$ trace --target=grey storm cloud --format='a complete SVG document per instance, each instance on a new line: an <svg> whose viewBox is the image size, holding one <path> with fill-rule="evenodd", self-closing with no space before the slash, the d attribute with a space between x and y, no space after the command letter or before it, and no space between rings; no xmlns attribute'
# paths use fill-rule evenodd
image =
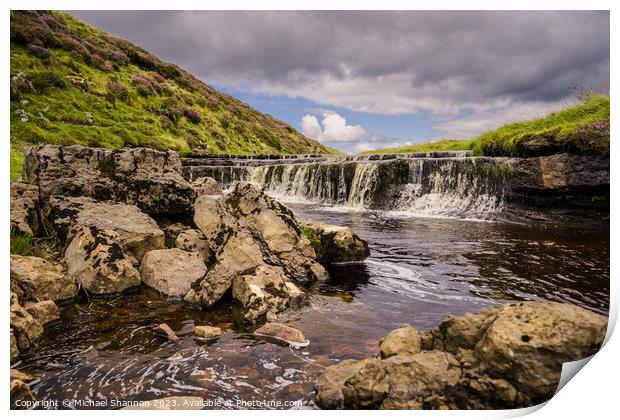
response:
<svg viewBox="0 0 620 420"><path fill-rule="evenodd" d="M179 64L207 82L230 86L242 86L253 92L305 97L324 104L344 107L352 110L384 114L404 114L424 111L441 116L459 114L464 108L475 114L515 104L540 109L565 97L571 87L607 89L609 84L610 25L608 12L582 11L402 11L288 12L266 11L72 11L73 15L116 35L126 38L144 47L164 59Z"/></svg>

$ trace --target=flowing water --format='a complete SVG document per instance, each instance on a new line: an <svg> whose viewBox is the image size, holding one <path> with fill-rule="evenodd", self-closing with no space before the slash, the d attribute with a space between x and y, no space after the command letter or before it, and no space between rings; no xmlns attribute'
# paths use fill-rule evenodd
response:
<svg viewBox="0 0 620 420"><path fill-rule="evenodd" d="M109 302L78 303L62 309L62 322L47 329L43 343L18 368L39 377L31 389L39 399L112 400L147 400L171 396L201 396L218 408L237 408L240 401L282 409L292 402L312 405L313 383L326 367L345 359L369 357L377 352L377 339L405 322L421 329L435 328L444 317L482 310L487 307L520 300L543 299L572 303L605 314L609 303L609 226L522 224L454 219L455 214L482 219L502 209L501 171L483 171L490 176L473 179L461 164L407 162L406 182L401 186L398 204L389 210L364 210L369 184L382 181L376 165L354 163L353 171L340 164L321 170L321 165L289 166L270 173L262 167L253 173L271 193L293 199L313 200L322 203L289 203L300 220L313 220L349 226L371 246L371 256L364 262L330 267L330 281L313 286L307 306L281 314L281 321L300 329L310 341L310 346L298 350L252 337L252 328L241 324L235 304L223 301L208 311L193 310L180 303L170 304L147 290ZM217 325L226 332L219 339L198 343L190 336L195 325ZM166 322L182 339L172 343L154 335L152 327ZM489 166L487 161L473 161L474 170ZM449 217L414 217L418 214ZM429 175L429 165L436 165Z"/></svg>

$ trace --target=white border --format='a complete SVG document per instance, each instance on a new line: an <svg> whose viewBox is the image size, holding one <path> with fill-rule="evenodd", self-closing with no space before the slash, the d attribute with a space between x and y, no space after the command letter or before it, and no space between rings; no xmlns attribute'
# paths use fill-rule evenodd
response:
<svg viewBox="0 0 620 420"><path fill-rule="evenodd" d="M392 9L437 10L611 10L611 94L615 99L616 91L614 79L618 56L614 49L618 45L614 41L618 39L618 2L595 0L585 2L569 1L529 0L496 2L488 0L415 2L409 1L385 0L374 2L324 0L306 1L263 0L259 2L233 0L215 2L186 0L166 1L109 0L96 3L73 0L57 1L20 1L11 0L3 2L6 9L0 24L6 47L1 60L2 73L7 77L9 73L9 9L42 9L65 10L93 9L128 10L138 9L167 10L172 8L182 10L215 9L236 10L240 9L261 10L279 9L298 10ZM619 256L615 245L618 234L614 216L611 220L611 299L610 326L605 347L565 387L540 410L536 407L522 410L502 411L461 411L443 412L409 411L382 413L381 416L397 417L478 419L485 418L510 418L532 413L531 418L539 419L554 418L609 418L616 409L618 397L617 393L618 365L616 354L620 353L619 339L609 334L616 322L618 305L616 276L617 266L614 262ZM3 199L0 203L5 219L0 235L6 240L0 241L0 255L5 290L8 295L9 273L9 223L9 138L9 84L6 79L2 86L2 131L5 136L2 145L4 153L0 153ZM277 412L222 412L177 412L175 416L183 415L196 418L210 416L237 418L251 416L260 420L293 415L297 418L349 416L352 412L281 411ZM110 413L101 411L81 412L23 412L11 411L10 416L29 418L60 415L64 417L91 416L95 418L107 417ZM8 324L5 319L2 325L2 360L9 361ZM2 407L8 411L9 405L9 372L6 368L3 380ZM172 415L168 413L153 411L116 412L120 415L159 417ZM612 182L611 208L615 210L618 196L619 183ZM612 106L611 131L617 138L618 128L618 114ZM8 315L9 309L8 296L0 302L3 312ZM355 412L356 417L370 418L377 415L370 412ZM612 146L612 162L617 162L620 148ZM612 181L614 172L612 163Z"/></svg>

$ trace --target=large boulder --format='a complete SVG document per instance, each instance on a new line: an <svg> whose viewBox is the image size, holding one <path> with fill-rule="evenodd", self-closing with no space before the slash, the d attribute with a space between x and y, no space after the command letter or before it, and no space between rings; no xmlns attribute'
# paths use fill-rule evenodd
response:
<svg viewBox="0 0 620 420"><path fill-rule="evenodd" d="M19 303L17 295L11 292L10 305L10 327L15 338L16 346L20 353L28 352L31 348L37 344L43 333L43 326L23 307Z"/></svg>
<svg viewBox="0 0 620 420"><path fill-rule="evenodd" d="M122 238L116 231L109 229L101 229L93 225L83 228L77 232L65 251L64 259L70 275L74 276L84 290L95 295L115 295L141 285L140 274L133 265L137 263L136 259L127 254L123 245Z"/></svg>
<svg viewBox="0 0 620 420"><path fill-rule="evenodd" d="M322 408L444 409L502 409L532 406L543 402L550 398L557 387L562 369L562 363L582 359L595 353L603 342L607 324L607 318L573 305L547 302L527 302L498 308L492 308L477 314L447 318L437 329L419 335L411 325L399 328L380 341L382 358L371 358L360 361L346 361L326 369L316 384L316 402Z"/></svg>
<svg viewBox="0 0 620 420"><path fill-rule="evenodd" d="M21 301L28 300L40 301L49 300L60 303L71 301L77 296L78 292L74 279L65 272L64 267L60 264L48 261L38 257L28 256L11 255L10 260L10 269L11 291L17 295Z"/></svg>
<svg viewBox="0 0 620 420"><path fill-rule="evenodd" d="M155 250L148 252L144 257L141 264L140 270L142 282L148 286L167 296L181 298L186 295L193 283L203 278L207 271L207 268L201 255L194 252L189 252L176 248L171 249Z"/></svg>
<svg viewBox="0 0 620 420"><path fill-rule="evenodd" d="M162 249L165 245L164 233L153 219L143 212L137 207L132 205L101 202L85 197L51 197L47 208L45 217L51 224L65 243L71 242L77 232L87 227L93 227L99 230L113 230L118 236L120 242L128 254L140 261L145 253L154 249Z"/></svg>
<svg viewBox="0 0 620 420"><path fill-rule="evenodd" d="M62 146L48 144L31 148L26 151L23 176L26 182L39 187L41 199L45 201L52 196L83 196L102 201L113 201L135 205L148 214L178 214L190 210L196 195L193 188L182 176L181 162L177 153L173 151L159 151L154 149L142 148L115 150L83 147L78 145Z"/></svg>
<svg viewBox="0 0 620 420"><path fill-rule="evenodd" d="M367 258L370 254L367 242L358 237L349 227L333 225L316 222L302 221L300 225L301 232L309 239L316 253L318 262L325 264L343 262L362 261Z"/></svg>
<svg viewBox="0 0 620 420"><path fill-rule="evenodd" d="M28 184L21 182L11 182L10 191L10 225L11 229L18 233L25 234L31 236L36 236L39 232L41 228L38 211L39 191L37 186Z"/></svg>
<svg viewBox="0 0 620 420"><path fill-rule="evenodd" d="M247 321L256 322L269 312L276 313L296 303L303 294L297 285L327 278L326 270L315 260L316 255L308 239L302 236L292 211L267 195L256 185L245 182L238 182L227 196L209 195L198 196L195 205L194 222L205 236L210 250L215 256L212 267L202 281L195 283L185 297L186 302L209 307L219 300L228 289L233 288L233 297L243 305Z"/></svg>

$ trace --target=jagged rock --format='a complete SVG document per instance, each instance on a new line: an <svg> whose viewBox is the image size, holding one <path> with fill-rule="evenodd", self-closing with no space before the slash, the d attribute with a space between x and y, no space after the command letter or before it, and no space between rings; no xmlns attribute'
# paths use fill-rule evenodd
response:
<svg viewBox="0 0 620 420"><path fill-rule="evenodd" d="M122 238L116 231L109 229L101 229L94 226L82 228L75 236L65 251L64 259L69 272L88 293L99 295L117 294L139 286L141 282L138 270L134 267L135 259L127 255L122 244Z"/></svg>
<svg viewBox="0 0 620 420"><path fill-rule="evenodd" d="M246 308L244 315L246 320L254 322L267 314L268 312L275 313L279 312L291 306L300 301L304 297L304 293L292 282L288 280L281 267L262 265L252 271L235 277L232 284L232 296Z"/></svg>
<svg viewBox="0 0 620 420"><path fill-rule="evenodd" d="M203 339L207 339L219 337L223 334L222 330L218 327L208 326L195 326L193 333L194 336Z"/></svg>
<svg viewBox="0 0 620 420"><path fill-rule="evenodd" d="M46 300L51 300L61 303L73 300L77 296L78 290L74 281L71 277L66 274L62 265L48 261L38 257L28 256L11 255L10 268L11 291L17 294L20 300L33 300L37 301Z"/></svg>
<svg viewBox="0 0 620 420"><path fill-rule="evenodd" d="M36 236L39 232L41 227L40 224L38 211L39 191L37 186L32 185L21 182L11 182L10 191L10 226L14 231L31 236Z"/></svg>
<svg viewBox="0 0 620 420"><path fill-rule="evenodd" d="M372 358L359 361L349 361L327 368L316 384L316 402L322 408L444 409L464 409L514 408L536 405L550 398L557 387L560 378L562 363L582 359L591 355L600 347L605 335L607 318L573 305L547 302L526 302L499 308L492 308L477 314L449 318L429 333L421 333L422 351L412 354L410 346L393 346L387 353L383 347L388 343L401 343L400 336L415 336L410 326L393 331L381 341L383 359Z"/></svg>
<svg viewBox="0 0 620 420"><path fill-rule="evenodd" d="M37 401L36 397L32 393L29 386L21 380L17 379L11 379L10 386L10 393L11 409L29 409L27 402L33 402Z"/></svg>
<svg viewBox="0 0 620 420"><path fill-rule="evenodd" d="M107 200L136 205L143 211L149 214L178 214L189 210L195 199L195 193L192 187L182 176L181 162L176 152L142 148L116 150L83 147L78 145L62 146L48 144L30 148L26 151L24 167L24 178L28 183L39 186L41 199L45 201L51 196L84 196L103 201Z"/></svg>
<svg viewBox="0 0 620 420"><path fill-rule="evenodd" d="M16 362L19 358L20 354L19 349L17 345L17 341L14 333L12 328L10 328L10 362L12 363Z"/></svg>
<svg viewBox="0 0 620 420"><path fill-rule="evenodd" d="M145 253L154 249L160 249L164 247L164 233L153 219L136 207L132 205L98 202L86 197L52 197L49 201L46 217L55 228L59 235L66 243L70 242L78 231L86 227L94 227L100 230L112 230L116 232L122 245L127 253L140 262Z"/></svg>
<svg viewBox="0 0 620 420"><path fill-rule="evenodd" d="M179 233L175 241L176 247L185 251L197 253L200 255L205 262L209 262L214 256L213 252L210 247L208 241L202 232L197 229L188 229Z"/></svg>
<svg viewBox="0 0 620 420"><path fill-rule="evenodd" d="M197 197L203 195L219 195L223 194L222 190L218 182L214 179L210 177L201 177L193 181L191 185L196 193Z"/></svg>
<svg viewBox="0 0 620 420"><path fill-rule="evenodd" d="M166 323L162 323L157 326L154 330L155 335L158 335L166 338L171 341L179 341L180 339L176 334Z"/></svg>
<svg viewBox="0 0 620 420"><path fill-rule="evenodd" d="M186 301L197 305L209 306L217 302L226 291L233 287L233 297L243 305L246 319L253 322L270 311L278 312L295 303L301 295L298 285L327 278L327 274L324 268L314 260L316 256L310 242L301 235L293 214L288 208L265 194L257 185L239 181L228 196L199 196L196 201L194 219L195 223L205 236L211 250L215 255L214 264L202 281L195 284L185 297Z"/></svg>
<svg viewBox="0 0 620 420"><path fill-rule="evenodd" d="M421 340L420 335L417 330L407 323L399 328L392 331L385 337L380 340L379 343L381 358L385 359L398 354L401 355L413 355L419 353L421 349Z"/></svg>
<svg viewBox="0 0 620 420"><path fill-rule="evenodd" d="M207 271L207 268L201 255L197 253L189 252L177 248L158 250L149 251L143 258L140 268L142 282L154 289L167 296L176 297L182 297L186 295L193 283L203 278Z"/></svg>
<svg viewBox="0 0 620 420"><path fill-rule="evenodd" d="M15 337L17 347L20 353L26 352L39 341L43 333L43 327L28 311L19 304L18 298L15 293L11 293L10 316L10 326Z"/></svg>
<svg viewBox="0 0 620 420"><path fill-rule="evenodd" d="M309 342L302 332L296 329L283 324L275 323L267 323L253 332L255 336L289 344L298 347L305 347L309 345Z"/></svg>
<svg viewBox="0 0 620 420"><path fill-rule="evenodd" d="M42 325L44 325L56 321L60 319L60 311L57 305L53 301L49 300L37 302L25 302L24 308Z"/></svg>
<svg viewBox="0 0 620 420"><path fill-rule="evenodd" d="M367 242L361 239L348 227L327 224L316 222L309 222L305 221L300 223L300 227L305 236L309 239L317 255L317 260L323 264L342 262L361 261L367 258L370 254Z"/></svg>

